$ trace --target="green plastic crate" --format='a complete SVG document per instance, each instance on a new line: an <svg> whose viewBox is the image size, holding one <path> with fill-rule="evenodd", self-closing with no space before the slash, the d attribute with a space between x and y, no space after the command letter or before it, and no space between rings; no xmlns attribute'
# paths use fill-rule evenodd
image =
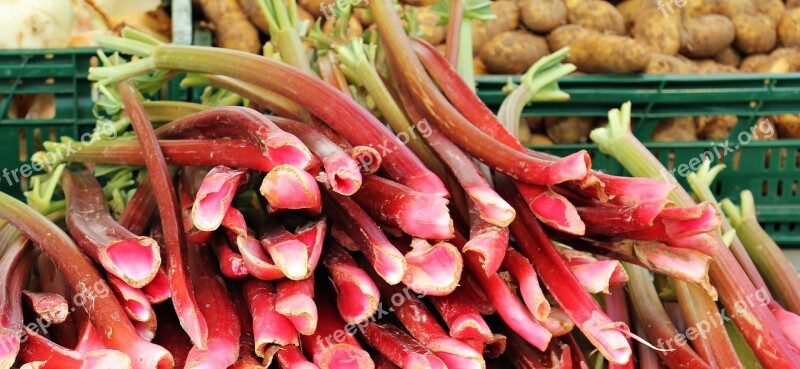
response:
<svg viewBox="0 0 800 369"><path fill-rule="evenodd" d="M731 147L739 146L734 152L718 158L716 153L712 157L714 163L723 162L727 167L711 186L718 198L728 198L738 203L740 191L748 189L753 192L757 206L756 211L763 226L779 244L786 246L800 246L800 144L800 140L754 141L740 145L739 135L746 131L764 117L775 114L800 114L800 74L776 75L669 75L605 76L587 75L566 77L559 82L561 89L570 94L570 101L564 102L532 104L524 110L524 116L584 116L605 117L608 110L619 107L624 101L631 101L635 135L651 150L668 169L676 168L676 176L685 187L686 179L677 172L681 164L689 164L693 158L701 158L707 150L721 142L700 141L696 142L648 142L658 119L668 117L714 115L738 115L739 121L728 139ZM596 144L572 144L548 146L531 146L536 149L563 156L585 148L593 158L593 168L620 175L628 174L615 159L599 152ZM505 97L502 88L511 76L483 76L478 78L478 95L495 111Z"/></svg>

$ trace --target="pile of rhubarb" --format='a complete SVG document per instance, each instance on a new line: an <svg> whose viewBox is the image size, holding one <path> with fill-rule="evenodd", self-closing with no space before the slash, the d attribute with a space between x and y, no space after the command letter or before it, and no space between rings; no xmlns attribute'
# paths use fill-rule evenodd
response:
<svg viewBox="0 0 800 369"><path fill-rule="evenodd" d="M722 167L705 162L685 190L630 132L630 104L608 112L609 124L591 133L601 151L616 158L634 177L613 176L591 169L591 158L584 150L563 158L527 150L514 136L526 104L567 98L556 81L576 68L561 62L570 50L561 50L537 62L514 88L496 115L476 97L469 76L459 75L459 37L452 38L446 56L413 35L413 24L403 23L388 0L367 2L378 27L360 39L345 34L349 7L331 35L304 28L297 20L294 1L260 2L273 30L266 56L215 48L168 45L128 29L120 37L98 36L98 43L120 54L99 53L102 65L89 71L98 88L98 128L86 140L49 142L35 157L48 173L33 178L26 204L0 192L0 304L0 368L372 368L754 368L800 368L800 278L755 218L752 195L743 192L740 208L727 199L718 203L709 187ZM206 86L201 104L156 100L153 96L170 78L182 78L185 85ZM47 161L61 151L69 153L61 163Z"/></svg>

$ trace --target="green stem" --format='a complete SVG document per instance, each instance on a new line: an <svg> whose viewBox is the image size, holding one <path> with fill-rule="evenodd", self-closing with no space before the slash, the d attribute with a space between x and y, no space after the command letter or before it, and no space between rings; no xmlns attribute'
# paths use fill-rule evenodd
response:
<svg viewBox="0 0 800 369"><path fill-rule="evenodd" d="M474 91L476 86L474 71L472 48L473 42L472 36L473 20L470 18L464 18L461 24L459 45L458 52L458 58L456 68L459 74L464 80L467 85Z"/></svg>
<svg viewBox="0 0 800 369"><path fill-rule="evenodd" d="M740 240L772 291L776 294L786 308L796 314L800 314L800 278L797 271L792 264L778 246L763 229L758 222L755 212L753 196L750 191L742 191L741 196L741 208L737 208L730 200L724 199L721 204L723 209L733 225Z"/></svg>
<svg viewBox="0 0 800 369"><path fill-rule="evenodd" d="M259 5L269 24L271 40L276 47L284 62L310 73L312 72L309 61L302 43L298 29L298 21L297 10L295 0L290 0L289 9L285 5L282 0L259 0Z"/></svg>

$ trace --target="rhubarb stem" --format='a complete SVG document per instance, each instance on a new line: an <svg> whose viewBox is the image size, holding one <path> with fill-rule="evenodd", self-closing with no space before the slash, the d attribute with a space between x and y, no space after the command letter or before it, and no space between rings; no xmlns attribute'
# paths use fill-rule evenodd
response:
<svg viewBox="0 0 800 369"><path fill-rule="evenodd" d="M344 321L350 324L359 324L366 321L377 311L380 298L378 288L366 272L358 266L355 260L340 246L336 244L330 244L323 261L331 277L332 282L337 294L337 304L339 313Z"/></svg>
<svg viewBox="0 0 800 369"><path fill-rule="evenodd" d="M38 316L53 324L59 324L65 321L69 313L69 304L63 296L55 293L37 292L33 292L23 289L22 294L24 300Z"/></svg>

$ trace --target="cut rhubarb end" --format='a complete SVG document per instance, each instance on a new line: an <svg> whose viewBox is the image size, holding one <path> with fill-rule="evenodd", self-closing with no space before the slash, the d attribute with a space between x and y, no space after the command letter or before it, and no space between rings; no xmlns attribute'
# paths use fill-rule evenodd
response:
<svg viewBox="0 0 800 369"><path fill-rule="evenodd" d="M552 334L540 324L534 321L530 313L511 292L503 279L499 275L495 274L488 277L486 291L494 302L498 313L506 324L515 332L532 345L542 350L546 348L550 341Z"/></svg>
<svg viewBox="0 0 800 369"><path fill-rule="evenodd" d="M222 166L218 166L209 171L203 180L198 190L192 207L192 211L191 215L194 226L201 231L213 231L219 228L225 214L230 206L240 182L244 176L244 172L239 170L233 170Z"/></svg>
<svg viewBox="0 0 800 369"><path fill-rule="evenodd" d="M619 262L615 261L596 261L594 262L574 265L570 265L571 270L583 288L590 294L603 293L608 294L612 276L619 266Z"/></svg>
<svg viewBox="0 0 800 369"><path fill-rule="evenodd" d="M174 360L170 352L160 346L144 341L137 342L132 342L132 348L125 351L133 364L133 368L145 368L170 369L174 367Z"/></svg>
<svg viewBox="0 0 800 369"><path fill-rule="evenodd" d="M307 278L312 271L309 268L309 250L305 244L295 239L267 245L263 244L277 267L288 278L292 280L301 280Z"/></svg>
<svg viewBox="0 0 800 369"><path fill-rule="evenodd" d="M139 290L128 285L122 280L111 275L107 275L109 285L114 292L124 309L130 319L139 322L146 322L151 319L155 314L153 309L144 293Z"/></svg>
<svg viewBox="0 0 800 369"><path fill-rule="evenodd" d="M262 183L260 189L261 194L267 199L271 208L276 209L307 209L318 210L321 206L319 187L313 177L308 173L294 166L288 165L279 165L274 168L267 174Z"/></svg>
<svg viewBox="0 0 800 369"><path fill-rule="evenodd" d="M688 249L672 248L657 242L635 242L633 248L636 257L652 270L657 273L661 273L702 286L715 301L718 295L716 289L711 285L708 274L711 261L711 257L698 251Z"/></svg>
<svg viewBox="0 0 800 369"><path fill-rule="evenodd" d="M797 315L782 308L775 303L769 304L770 310L780 326L783 333L787 340L794 349L800 351L800 316Z"/></svg>
<svg viewBox="0 0 800 369"><path fill-rule="evenodd" d="M528 309L536 320L540 321L544 319L550 314L551 308L549 303L546 299L538 281L537 275L532 265L529 260L515 249L509 249L506 253L505 257L503 261L503 265L514 277L519 285L520 294Z"/></svg>
<svg viewBox="0 0 800 369"><path fill-rule="evenodd" d="M493 336L490 329L484 320L480 315L468 314L464 314L457 317L451 324L449 335L453 338L461 340L473 340L481 342L489 342Z"/></svg>
<svg viewBox="0 0 800 369"><path fill-rule="evenodd" d="M22 294L25 299L37 315L45 319L49 322L55 324L59 324L64 322L69 314L69 307L68 303L63 296L54 293L38 292L31 292L23 289Z"/></svg>
<svg viewBox="0 0 800 369"><path fill-rule="evenodd" d="M649 201L660 201L667 200L670 194L677 186L672 184L649 178L616 176L595 172L594 174L601 180L604 185L604 190L609 197L609 201L622 205L635 205L642 202Z"/></svg>
<svg viewBox="0 0 800 369"><path fill-rule="evenodd" d="M408 198L408 202L404 206L404 210L399 214L400 220L400 228L411 236L427 239L438 240L452 239L454 230L453 221L450 216L448 206L447 208L448 200L444 198L436 196L416 196Z"/></svg>
<svg viewBox="0 0 800 369"><path fill-rule="evenodd" d="M481 353L477 351L472 347L462 341L448 337L442 337L433 340L427 344L428 348L447 365L448 368L471 369L486 369L486 364Z"/></svg>
<svg viewBox="0 0 800 369"><path fill-rule="evenodd" d="M307 335L313 334L316 329L318 318L316 304L313 300L307 296L293 296L293 297L279 300L275 306L276 311L289 319L300 334Z"/></svg>
<svg viewBox="0 0 800 369"><path fill-rule="evenodd" d="M657 216L664 210L666 205L667 205L668 201L664 200L657 200L655 201L648 201L640 203L635 209L633 213L633 219L637 222L648 226L652 226Z"/></svg>
<svg viewBox="0 0 800 369"><path fill-rule="evenodd" d="M563 336L571 332L574 328L575 324L560 307L552 307L550 313L547 317L540 321L540 324L546 329L555 337Z"/></svg>
<svg viewBox="0 0 800 369"><path fill-rule="evenodd" d="M276 139L276 142L269 143L268 150L268 157L275 163L284 164L294 166L298 168L307 169L315 159L310 150L295 137L292 135L287 133L284 135L291 138L286 140L280 139Z"/></svg>
<svg viewBox="0 0 800 369"><path fill-rule="evenodd" d="M477 258L481 262L481 266L487 276L497 272L502 263L506 248L508 247L508 232L507 228L497 228L497 231L488 234L484 233L470 239L463 248L464 254L473 253L477 254ZM504 239L501 233L505 233Z"/></svg>
<svg viewBox="0 0 800 369"><path fill-rule="evenodd" d="M622 365L627 364L631 358L632 352L631 347L623 331L628 331L628 328L622 323L612 321L606 316L594 311L589 319L580 324L581 330L587 338L609 362Z"/></svg>
<svg viewBox="0 0 800 369"><path fill-rule="evenodd" d="M673 246L679 248L683 248L695 250L707 255L712 256L714 255L714 251L717 246L717 241L715 236L709 233L703 233L692 236L671 240L667 242L669 246Z"/></svg>
<svg viewBox="0 0 800 369"><path fill-rule="evenodd" d="M401 283L408 268L408 265L404 255L391 244L386 245L374 245L375 253L372 264L377 274L381 276L388 284L393 285Z"/></svg>
<svg viewBox="0 0 800 369"><path fill-rule="evenodd" d="M146 285L154 279L161 262L160 247L154 240L148 237L138 237L135 239L118 241L110 244L105 249L100 251L100 261L109 272L119 278L132 287L136 288L140 288Z"/></svg>
<svg viewBox="0 0 800 369"><path fill-rule="evenodd" d="M309 250L309 259L308 264L311 271L315 270L321 256L322 250L327 229L327 218L324 215L316 220L307 223L295 230L295 238L306 245Z"/></svg>
<svg viewBox="0 0 800 369"><path fill-rule="evenodd" d="M722 223L722 218L721 213L717 212L716 207L708 203L697 205L702 207L702 212L699 217L682 220L663 219L664 228L667 234L674 238L682 238L700 233L710 232L717 229Z"/></svg>
<svg viewBox="0 0 800 369"><path fill-rule="evenodd" d="M548 172L547 174L550 179L550 184L556 184L572 180L582 180L588 175L591 167L591 158L586 150L582 150L567 156L559 159L548 165Z"/></svg>
<svg viewBox="0 0 800 369"><path fill-rule="evenodd" d="M142 291L148 298L151 304L159 304L171 298L171 293L168 279L166 273L161 269L159 269L152 281L146 285L142 287Z"/></svg>
<svg viewBox="0 0 800 369"><path fill-rule="evenodd" d="M356 192L360 187L363 179L357 163L349 157L335 157L323 159L323 164L328 181L333 191L342 195L349 196Z"/></svg>
<svg viewBox="0 0 800 369"><path fill-rule="evenodd" d="M463 260L457 248L449 243L443 242L431 246L427 241L420 239L414 239L411 244L412 250L405 254L408 267L402 281L414 291L421 294L435 296L449 295L457 286L463 269Z"/></svg>
<svg viewBox="0 0 800 369"><path fill-rule="evenodd" d="M336 344L326 348L325 352L321 356L315 360L315 364L321 369L374 369L374 363L367 352L360 348L347 344Z"/></svg>
<svg viewBox="0 0 800 369"><path fill-rule="evenodd" d="M586 230L586 226L579 216L576 208L566 198L551 191L547 191L529 201L526 198L529 207L540 221L549 226L560 231L574 235L584 235Z"/></svg>
<svg viewBox="0 0 800 369"><path fill-rule="evenodd" d="M514 220L516 213L514 209L491 188L471 188L465 190L467 194L475 203L479 210L481 219L498 227L506 227Z"/></svg>
<svg viewBox="0 0 800 369"><path fill-rule="evenodd" d="M376 149L368 146L356 146L349 150L352 159L356 160L359 164L361 172L367 174L371 174L376 172L380 169L382 161L382 157Z"/></svg>
<svg viewBox="0 0 800 369"><path fill-rule="evenodd" d="M0 342L4 343L0 345L0 368L7 369L12 367L15 362L20 349L20 342L19 337L21 334L14 330L6 328L2 328L0 332Z"/></svg>
<svg viewBox="0 0 800 369"><path fill-rule="evenodd" d="M262 280L274 280L284 278L285 276L282 270L276 266L271 258L266 253L260 242L250 235L242 235L234 236L236 245L242 255L246 268L251 275Z"/></svg>
<svg viewBox="0 0 800 369"><path fill-rule="evenodd" d="M374 284L361 280L355 279L342 281L337 284L336 289L338 294L337 305L341 316L344 321L351 324L357 324L365 321L375 314L378 308L379 302L379 294L377 288Z"/></svg>

